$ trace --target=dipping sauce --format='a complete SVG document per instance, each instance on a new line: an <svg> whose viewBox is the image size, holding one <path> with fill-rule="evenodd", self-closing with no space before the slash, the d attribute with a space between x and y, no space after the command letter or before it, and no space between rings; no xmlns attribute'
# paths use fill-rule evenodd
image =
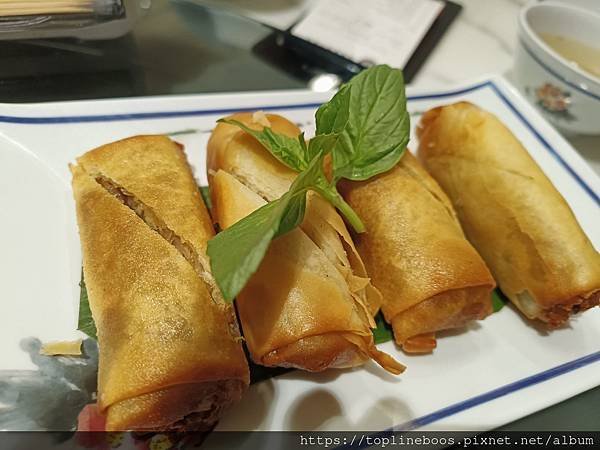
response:
<svg viewBox="0 0 600 450"><path fill-rule="evenodd" d="M581 69L596 77L600 78L600 48L593 47L571 38L566 37L549 33L539 33L542 40L563 57L569 61L575 64Z"/></svg>

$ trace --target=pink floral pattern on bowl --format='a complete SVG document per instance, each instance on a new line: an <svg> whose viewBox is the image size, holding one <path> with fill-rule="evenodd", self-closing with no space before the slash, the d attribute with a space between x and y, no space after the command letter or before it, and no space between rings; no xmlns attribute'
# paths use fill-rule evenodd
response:
<svg viewBox="0 0 600 450"><path fill-rule="evenodd" d="M572 101L570 92L561 90L559 87L548 82L547 82L534 90L537 105L546 112L558 118L561 118L568 121L576 119L570 111Z"/></svg>

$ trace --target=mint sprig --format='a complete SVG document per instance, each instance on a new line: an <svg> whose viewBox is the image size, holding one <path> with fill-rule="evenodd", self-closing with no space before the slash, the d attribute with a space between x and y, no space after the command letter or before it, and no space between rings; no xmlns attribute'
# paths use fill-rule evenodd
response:
<svg viewBox="0 0 600 450"><path fill-rule="evenodd" d="M224 118L217 121L218 122L237 126L247 133L251 135L266 148L281 162L285 165L297 171L306 170L311 159L307 159L306 145L302 134L296 139L272 131L271 127L265 127L261 130L254 130L238 120Z"/></svg>
<svg viewBox="0 0 600 450"><path fill-rule="evenodd" d="M293 229L300 224L304 215L306 200L306 192L314 176L313 173L321 162L321 158L315 158L307 170L298 176L287 193L278 199L265 205L218 234L208 242L207 252L210 258L212 272L225 299L231 301L239 292L253 273L257 270L267 250L272 239Z"/></svg>
<svg viewBox="0 0 600 450"><path fill-rule="evenodd" d="M362 72L341 88L331 100L320 107L316 113L316 135L307 146L302 133L296 139L276 133L269 127L255 130L238 121L225 118L220 121L239 127L255 138L275 157L284 164L300 173L288 192L278 199L258 209L209 241L207 251L210 258L212 272L225 299L231 302L259 267L272 239L292 230L302 222L304 216L307 190L313 190L334 205L357 232L365 231L362 221L336 190L336 184L339 179L364 180L390 169L398 162L404 151L409 138L409 116L407 112L402 71L383 65L370 68ZM333 163L331 181L326 177L323 169L325 156L331 153Z"/></svg>

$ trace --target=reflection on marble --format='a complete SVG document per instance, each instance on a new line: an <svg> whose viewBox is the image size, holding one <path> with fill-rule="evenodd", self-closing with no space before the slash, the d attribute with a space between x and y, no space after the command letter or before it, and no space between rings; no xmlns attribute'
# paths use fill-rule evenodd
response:
<svg viewBox="0 0 600 450"><path fill-rule="evenodd" d="M451 83L458 83L492 73L506 74L512 67L514 50L516 46L518 12L527 0L462 0L463 10L434 50L414 80L413 85L427 87L447 86Z"/></svg>

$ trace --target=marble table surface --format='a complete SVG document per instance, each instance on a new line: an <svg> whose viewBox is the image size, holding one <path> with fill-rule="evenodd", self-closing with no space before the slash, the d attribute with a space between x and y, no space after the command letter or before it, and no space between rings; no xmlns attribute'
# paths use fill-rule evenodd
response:
<svg viewBox="0 0 600 450"><path fill-rule="evenodd" d="M531 0L458 0L463 6L463 10L439 43L414 79L412 84L416 86L429 87L442 87L478 78L489 73L500 73L512 81L512 68L517 41L518 21L519 10ZM565 136L600 176L600 135L596 136ZM590 2L579 2L583 4L593 4Z"/></svg>

